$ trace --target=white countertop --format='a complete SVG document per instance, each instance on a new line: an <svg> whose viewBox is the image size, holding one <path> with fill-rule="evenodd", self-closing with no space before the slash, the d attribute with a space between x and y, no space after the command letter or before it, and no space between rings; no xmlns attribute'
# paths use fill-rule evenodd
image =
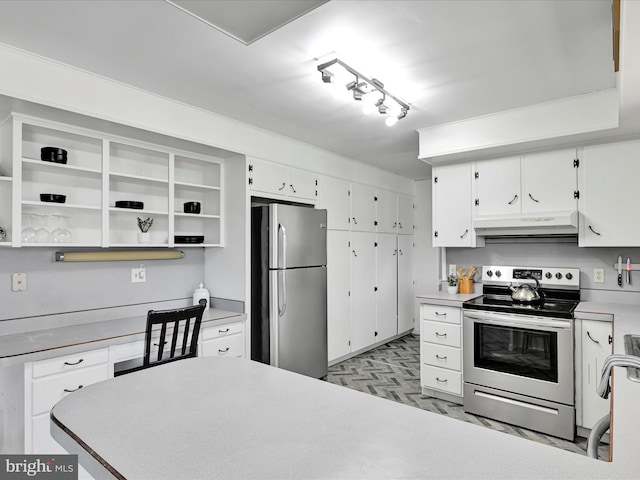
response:
<svg viewBox="0 0 640 480"><path fill-rule="evenodd" d="M62 355L70 354L82 351L101 348L106 346L143 340L146 328L146 314L130 317L70 326L52 328L17 334L0 335L0 367ZM213 309L204 310L202 328L247 318L245 314Z"/></svg>
<svg viewBox="0 0 640 480"><path fill-rule="evenodd" d="M203 357L175 362L88 386L62 399L52 410L52 434L69 452L79 454L80 462L97 478L111 478L108 472L95 458L126 479L180 480L215 479L501 479L579 479L638 478L638 462L607 463L468 423L244 359ZM84 443L93 456L76 442Z"/></svg>
<svg viewBox="0 0 640 480"><path fill-rule="evenodd" d="M461 307L463 302L479 297L483 293L479 292L475 292L471 294L449 294L445 291L437 291L435 292L428 292L417 296L417 301L419 302L439 305L448 306L456 306Z"/></svg>

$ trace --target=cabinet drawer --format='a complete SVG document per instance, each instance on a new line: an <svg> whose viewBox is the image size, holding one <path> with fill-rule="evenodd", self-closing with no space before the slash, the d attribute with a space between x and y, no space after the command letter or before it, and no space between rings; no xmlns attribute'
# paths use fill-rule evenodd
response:
<svg viewBox="0 0 640 480"><path fill-rule="evenodd" d="M462 395L462 373L423 364L421 366L421 382L423 387L442 391L457 395Z"/></svg>
<svg viewBox="0 0 640 480"><path fill-rule="evenodd" d="M86 367L108 362L108 348L96 350L39 361L33 363L32 374L33 378L37 378L48 375L81 369Z"/></svg>
<svg viewBox="0 0 640 480"><path fill-rule="evenodd" d="M55 403L71 392L77 390L80 386L84 387L91 384L107 379L109 376L108 364L79 369L75 371L50 376L32 381L32 411L28 414L36 415L47 411L51 409Z"/></svg>
<svg viewBox="0 0 640 480"><path fill-rule="evenodd" d="M115 356L114 361L116 362L144 356L144 341L139 341L130 343L115 345Z"/></svg>
<svg viewBox="0 0 640 480"><path fill-rule="evenodd" d="M421 339L422 342L428 342L455 347L461 347L461 326L438 322L426 321L422 320Z"/></svg>
<svg viewBox="0 0 640 480"><path fill-rule="evenodd" d="M214 327L204 328L201 333L201 337L203 341L206 340L228 336L240 333L243 331L243 326L241 322L237 322L235 323L231 323Z"/></svg>
<svg viewBox="0 0 640 480"><path fill-rule="evenodd" d="M461 322L461 309L457 307L441 306L437 305L421 304L421 318L424 320L434 320L441 322L460 324Z"/></svg>
<svg viewBox="0 0 640 480"><path fill-rule="evenodd" d="M425 342L421 342L421 363L453 370L457 371L461 371L462 350L458 348L434 344Z"/></svg>
<svg viewBox="0 0 640 480"><path fill-rule="evenodd" d="M244 335L235 335L233 336L219 338L203 341L200 356L216 356L239 357L244 357Z"/></svg>

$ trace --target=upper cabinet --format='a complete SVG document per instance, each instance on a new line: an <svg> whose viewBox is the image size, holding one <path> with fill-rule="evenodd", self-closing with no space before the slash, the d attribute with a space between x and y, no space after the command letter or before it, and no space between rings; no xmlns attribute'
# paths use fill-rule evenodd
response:
<svg viewBox="0 0 640 480"><path fill-rule="evenodd" d="M474 216L521 214L577 210L577 157L575 148L563 150L530 154L520 157L510 157L493 160L479 161L475 163L474 180L475 191Z"/></svg>
<svg viewBox="0 0 640 480"><path fill-rule="evenodd" d="M634 221L634 215L640 208L640 198L637 193L637 179L640 174L640 140L630 141L584 147L579 171L580 183L579 209L581 213L579 240L579 246L640 246L640 224Z"/></svg>
<svg viewBox="0 0 640 480"><path fill-rule="evenodd" d="M14 116L1 127L0 167L3 179L0 183L0 225L7 221L11 226L5 242L15 246L56 246L131 247L140 245L138 218L154 220L143 246L222 246L222 160L190 153L28 117ZM66 151L52 157L40 157L43 146ZM184 203L198 205L197 209L186 209ZM11 188L11 202L7 200L9 184Z"/></svg>
<svg viewBox="0 0 640 480"><path fill-rule="evenodd" d="M413 234L413 198L409 196L400 194L385 190L376 190L376 231L379 233Z"/></svg>
<svg viewBox="0 0 640 480"><path fill-rule="evenodd" d="M359 184L351 184L351 231L358 231L375 232L376 205L375 198L376 197L374 188Z"/></svg>
<svg viewBox="0 0 640 480"><path fill-rule="evenodd" d="M254 158L250 158L248 169L248 182L251 192L257 195L264 194L271 197L280 198L286 198L294 200L305 200L315 202L318 195L318 179L316 174L308 171L264 160Z"/></svg>
<svg viewBox="0 0 640 480"><path fill-rule="evenodd" d="M433 247L471 247L483 245L482 240L477 238L472 227L472 168L470 163L434 166L432 171L433 181L432 200L433 216Z"/></svg>
<svg viewBox="0 0 640 480"><path fill-rule="evenodd" d="M349 230L351 223L351 210L350 187L350 182L330 176L319 176L318 181L318 196L316 206L318 208L327 210L327 228L331 230Z"/></svg>

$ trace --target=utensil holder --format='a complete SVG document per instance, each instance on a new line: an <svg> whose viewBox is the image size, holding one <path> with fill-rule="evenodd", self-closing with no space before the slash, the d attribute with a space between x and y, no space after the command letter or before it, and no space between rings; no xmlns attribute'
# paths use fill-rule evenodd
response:
<svg viewBox="0 0 640 480"><path fill-rule="evenodd" d="M473 281L472 277L466 276L460 276L458 279L458 289L460 294L469 294L473 293Z"/></svg>

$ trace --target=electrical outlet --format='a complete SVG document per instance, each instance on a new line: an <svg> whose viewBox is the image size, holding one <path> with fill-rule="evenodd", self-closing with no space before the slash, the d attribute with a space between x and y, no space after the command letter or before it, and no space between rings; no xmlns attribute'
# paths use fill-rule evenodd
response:
<svg viewBox="0 0 640 480"><path fill-rule="evenodd" d="M605 281L605 270L601 268L594 268L593 279L594 283L604 283Z"/></svg>
<svg viewBox="0 0 640 480"><path fill-rule="evenodd" d="M131 282L133 283L146 282L146 270L144 265L139 266L141 267L131 269Z"/></svg>
<svg viewBox="0 0 640 480"><path fill-rule="evenodd" d="M27 287L27 273L12 273L12 291L15 292L26 291Z"/></svg>
<svg viewBox="0 0 640 480"><path fill-rule="evenodd" d="M448 275L453 275L453 276L457 275L457 265L453 264L449 264L449 270Z"/></svg>

